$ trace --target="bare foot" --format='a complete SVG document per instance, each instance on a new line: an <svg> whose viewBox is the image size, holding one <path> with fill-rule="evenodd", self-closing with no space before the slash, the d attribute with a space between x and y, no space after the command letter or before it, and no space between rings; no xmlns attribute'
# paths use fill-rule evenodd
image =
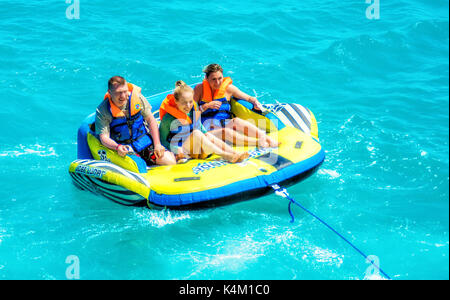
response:
<svg viewBox="0 0 450 300"><path fill-rule="evenodd" d="M239 159L241 154L237 153L233 154L227 154L223 156L228 162L232 163L236 163Z"/></svg>
<svg viewBox="0 0 450 300"><path fill-rule="evenodd" d="M268 137L267 138L267 142L269 143L270 147L275 148L280 146L281 144L281 142L276 141Z"/></svg>
<svg viewBox="0 0 450 300"><path fill-rule="evenodd" d="M201 153L203 154L200 154L198 158L203 160L207 158L209 155L210 154L205 153Z"/></svg>
<svg viewBox="0 0 450 300"><path fill-rule="evenodd" d="M176 159L177 161L182 159L186 158L184 154L185 153L180 153L176 155Z"/></svg>
<svg viewBox="0 0 450 300"><path fill-rule="evenodd" d="M261 139L258 142L258 147L263 148L268 148L270 147L270 143L268 141Z"/></svg>
<svg viewBox="0 0 450 300"><path fill-rule="evenodd" d="M241 162L249 157L251 155L247 152L244 152L240 154L239 157L238 162Z"/></svg>

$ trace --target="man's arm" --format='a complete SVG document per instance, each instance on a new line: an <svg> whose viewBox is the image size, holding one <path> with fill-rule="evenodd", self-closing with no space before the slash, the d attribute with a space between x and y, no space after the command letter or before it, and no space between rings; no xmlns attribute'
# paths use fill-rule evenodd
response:
<svg viewBox="0 0 450 300"><path fill-rule="evenodd" d="M103 103L97 108L95 118L95 127L96 133L99 137L100 138L100 142L106 147L113 150L116 150L118 143L111 139L110 136L110 124L112 120L112 117L108 115L107 111Z"/></svg>
<svg viewBox="0 0 450 300"><path fill-rule="evenodd" d="M154 114L149 114L145 119L149 126L150 134L152 137L154 145L161 145L159 130L157 122L153 115Z"/></svg>
<svg viewBox="0 0 450 300"><path fill-rule="evenodd" d="M161 145L161 144L158 125L156 120L151 110L152 108L147 99L146 99L141 93L140 98L143 108L141 112L143 116L149 127L150 134L152 137L154 145Z"/></svg>
<svg viewBox="0 0 450 300"><path fill-rule="evenodd" d="M161 143L158 125L156 120L151 111L151 106L148 102L146 98L141 94L140 97L143 107L142 114L149 127L150 134L152 138L153 141L155 154L157 158L161 158L163 157L165 152L165 148L161 145Z"/></svg>
<svg viewBox="0 0 450 300"><path fill-rule="evenodd" d="M104 112L102 108L98 108L96 112L95 124L96 132L99 136L101 144L109 149L117 151L120 156L124 157L130 150L127 146L118 144L117 142L110 138L110 130L109 126L112 119L109 119L107 115Z"/></svg>
<svg viewBox="0 0 450 300"><path fill-rule="evenodd" d="M109 134L104 133L99 135L101 143L106 147L112 150L116 150L119 144L112 139L111 139Z"/></svg>

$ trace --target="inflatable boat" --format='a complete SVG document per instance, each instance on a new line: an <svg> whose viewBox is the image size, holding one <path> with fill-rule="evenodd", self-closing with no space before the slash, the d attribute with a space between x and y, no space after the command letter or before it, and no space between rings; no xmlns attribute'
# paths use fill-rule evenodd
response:
<svg viewBox="0 0 450 300"><path fill-rule="evenodd" d="M299 104L291 103L263 104L265 109L264 113L253 110L250 103L237 99L231 99L232 111L236 117L251 121L281 143L278 148L235 147L239 150L249 151L249 158L240 163L232 164L214 155L205 159L191 159L184 163L168 166L154 166L148 167L140 157L133 155L121 157L116 152L103 146L95 135L95 113L88 116L81 125L78 131L78 150L77 159L70 164L69 171L74 183L78 188L98 194L124 205L146 205L151 208L163 208L190 209L196 207L210 207L259 197L272 191L271 186L275 184L293 184L312 174L324 160L325 153L319 142L317 122L312 112ZM170 91L146 98L155 110L155 117L159 123L159 106Z"/></svg>

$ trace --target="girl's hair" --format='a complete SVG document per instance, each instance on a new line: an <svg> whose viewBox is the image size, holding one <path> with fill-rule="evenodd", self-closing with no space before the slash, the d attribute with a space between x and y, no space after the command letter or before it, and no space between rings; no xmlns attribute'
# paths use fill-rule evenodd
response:
<svg viewBox="0 0 450 300"><path fill-rule="evenodd" d="M220 71L223 75L223 70L221 66L218 64L210 64L204 68L203 71L206 75L206 77L209 77L210 74L213 73Z"/></svg>
<svg viewBox="0 0 450 300"><path fill-rule="evenodd" d="M193 89L183 81L182 80L178 80L175 84L174 96L176 100L179 100L182 93L188 91L194 92L193 91Z"/></svg>

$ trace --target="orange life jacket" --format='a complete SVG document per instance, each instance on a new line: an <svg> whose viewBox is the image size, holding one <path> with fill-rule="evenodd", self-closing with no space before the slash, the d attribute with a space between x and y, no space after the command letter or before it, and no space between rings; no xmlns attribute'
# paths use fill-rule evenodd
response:
<svg viewBox="0 0 450 300"><path fill-rule="evenodd" d="M162 120L165 114L168 113L177 119L184 125L192 124L192 121L190 117L185 113L179 110L175 102L175 98L173 94L169 94L164 100L162 103L159 111L160 115L160 120ZM196 102L194 102L194 115L200 115L196 112L198 112L198 106ZM198 116L195 118L198 119Z"/></svg>
<svg viewBox="0 0 450 300"><path fill-rule="evenodd" d="M128 89L130 93L127 103L128 115L127 115L118 107L112 101L111 96L108 91L103 98L109 101L109 108L113 118L112 122L110 124L110 137L118 143L132 146L135 152L140 152L154 143L150 135L149 135L145 126L142 114L140 113L143 108L141 105L140 96L141 88L138 87L128 82Z"/></svg>
<svg viewBox="0 0 450 300"><path fill-rule="evenodd" d="M211 92L211 87L206 79L203 80L202 85L203 89L203 93L201 101L205 102L210 102L214 100L219 100L223 98L226 98L225 93L226 95L226 90L231 83L232 85L232 79L229 77L225 77L220 87L214 92L213 96Z"/></svg>
<svg viewBox="0 0 450 300"><path fill-rule="evenodd" d="M133 84L129 83L127 83L129 92L131 93L130 106L130 110L131 116L133 116L141 110L142 108L140 104L140 100L139 97L141 93L141 88ZM108 99L109 100L110 108L111 113L114 118L123 117L125 117L123 111L112 102L111 95L107 91L104 97L104 100Z"/></svg>
<svg viewBox="0 0 450 300"><path fill-rule="evenodd" d="M214 91L214 95L212 95L211 88L207 80L205 78L202 83L203 93L201 100L199 102L200 105L213 101L218 101L222 102L222 103L219 109L209 109L205 110L202 114L202 122L205 124L209 124L206 122L211 122L210 120L212 119L221 121L222 120L232 119L231 109L231 105L226 96L226 90L231 83L232 85L232 79L229 77L225 77L222 83L218 89Z"/></svg>
<svg viewBox="0 0 450 300"><path fill-rule="evenodd" d="M175 144L180 148L189 137L195 128L201 128L201 120L200 116L201 114L198 110L198 104L194 101L193 113L194 121L185 113L179 110L175 102L175 98L173 94L171 94L166 97L161 106L159 111L160 113L160 120L162 121L164 117L167 113L171 115L179 121L182 124L176 128L171 127L169 135L167 137L167 142L171 144ZM173 142L173 137L175 139Z"/></svg>

